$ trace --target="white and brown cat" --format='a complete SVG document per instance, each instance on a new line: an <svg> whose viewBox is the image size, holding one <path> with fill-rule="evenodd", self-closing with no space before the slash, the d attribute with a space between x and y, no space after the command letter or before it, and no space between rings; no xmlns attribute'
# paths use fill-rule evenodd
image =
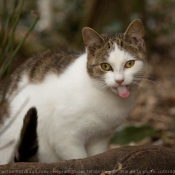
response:
<svg viewBox="0 0 175 175"><path fill-rule="evenodd" d="M88 27L83 28L83 39L86 46L86 52L82 54L81 53L57 51L48 51L38 54L31 58L18 68L12 76L4 104L0 112L0 133L0 148L12 141L14 143L0 150L0 164L8 163L13 155L19 139L24 117L29 108L36 107L38 114L38 126L37 130L38 140L38 160L41 162L56 162L60 160L83 158L103 152L108 149L109 140L116 128L130 112L134 105L137 97L139 83L145 73L146 65L146 51L143 38L144 34L143 26L141 20L134 20L129 26L125 33L117 34L100 34Z"/></svg>

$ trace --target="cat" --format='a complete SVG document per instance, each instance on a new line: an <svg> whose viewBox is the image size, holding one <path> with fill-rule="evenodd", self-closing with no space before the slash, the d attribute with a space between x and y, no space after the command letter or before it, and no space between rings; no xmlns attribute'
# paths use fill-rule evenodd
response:
<svg viewBox="0 0 175 175"><path fill-rule="evenodd" d="M39 162L56 162L62 160L83 158L103 152L108 149L110 138L115 131L117 127L128 115L134 106L138 93L138 87L141 80L145 73L146 67L146 49L144 41L144 28L140 19L135 19L128 27L124 33L116 34L99 34L91 28L87 27L83 28L82 34L86 49L85 53L74 52L54 51L47 51L38 54L29 59L12 74L10 84L8 88L5 100L1 107L0 116L0 148L12 141L14 143L4 149L0 149L0 164L8 163L14 153L19 141L21 129L23 125L23 119L29 108L36 107L38 114L37 132L38 140L38 148L37 153Z"/></svg>

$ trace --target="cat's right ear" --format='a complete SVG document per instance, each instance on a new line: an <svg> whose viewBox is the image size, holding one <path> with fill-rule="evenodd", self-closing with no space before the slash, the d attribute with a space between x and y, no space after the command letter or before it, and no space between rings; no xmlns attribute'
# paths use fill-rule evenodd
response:
<svg viewBox="0 0 175 175"><path fill-rule="evenodd" d="M144 47L144 39L143 41L144 33L144 28L142 23L141 20L137 19L131 22L131 23L124 34L124 39L128 41L128 42L138 46L140 47Z"/></svg>
<svg viewBox="0 0 175 175"><path fill-rule="evenodd" d="M91 28L88 27L84 27L82 31L82 34L84 42L90 52L90 53L94 54L96 50L100 48L104 45L104 41L102 37L95 31Z"/></svg>

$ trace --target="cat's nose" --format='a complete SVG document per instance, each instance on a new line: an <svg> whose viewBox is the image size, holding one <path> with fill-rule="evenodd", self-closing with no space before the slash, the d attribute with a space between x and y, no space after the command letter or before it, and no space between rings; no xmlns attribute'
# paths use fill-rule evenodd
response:
<svg viewBox="0 0 175 175"><path fill-rule="evenodd" d="M119 79L121 80L116 80L116 83L120 85L120 83L121 85L124 80L125 79Z"/></svg>

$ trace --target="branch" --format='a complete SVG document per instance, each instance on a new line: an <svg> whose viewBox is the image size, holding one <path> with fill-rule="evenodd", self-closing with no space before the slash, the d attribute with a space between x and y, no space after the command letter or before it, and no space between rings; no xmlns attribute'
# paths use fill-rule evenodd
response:
<svg viewBox="0 0 175 175"><path fill-rule="evenodd" d="M39 175L44 174L48 174L52 175L59 174L88 174L95 175L99 174L103 175L108 174L116 174L120 175L133 174L143 174L147 172L146 174L154 173L154 175L166 174L171 174L175 173L175 150L170 148L155 146L126 146L124 147L110 150L104 153L99 154L88 158L82 159L72 160L68 160L56 163L20 163L4 165L0 165L0 173L7 173L7 174L11 173L20 175L30 173Z"/></svg>

